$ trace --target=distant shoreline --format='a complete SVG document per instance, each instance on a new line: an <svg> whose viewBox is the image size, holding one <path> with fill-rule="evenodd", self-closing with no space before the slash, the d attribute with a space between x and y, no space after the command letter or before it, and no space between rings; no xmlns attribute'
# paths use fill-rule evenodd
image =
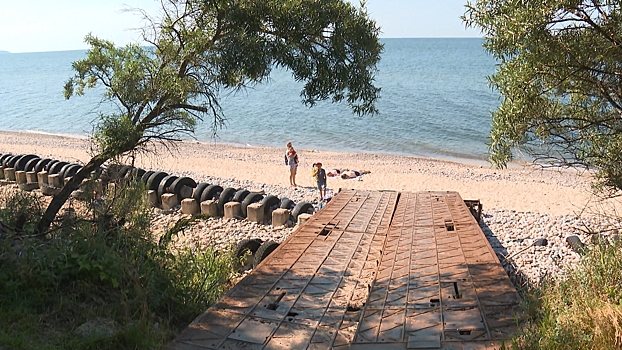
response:
<svg viewBox="0 0 622 350"><path fill-rule="evenodd" d="M332 150L320 147L304 147L311 152L328 152L349 153L385 156L410 157L451 162L469 165L490 167L492 165L486 160L478 158L468 158L436 155L395 153L383 151L344 150L340 149ZM207 145L217 145L239 147L248 147L271 148L276 146L258 143L254 144L235 142L230 142L214 140L203 140L188 138L181 141L184 142L198 142ZM54 136L71 138L87 140L91 137L88 134L58 133L34 130L0 130L0 132L33 134ZM511 167L522 167L527 163L516 161L508 165ZM290 141L295 142L295 140Z"/></svg>

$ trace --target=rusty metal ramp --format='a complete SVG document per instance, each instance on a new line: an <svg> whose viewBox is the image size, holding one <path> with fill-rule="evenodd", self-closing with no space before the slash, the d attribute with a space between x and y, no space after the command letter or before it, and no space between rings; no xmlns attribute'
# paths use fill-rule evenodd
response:
<svg viewBox="0 0 622 350"><path fill-rule="evenodd" d="M409 193L344 190L299 228L266 259L216 303L200 316L170 344L170 349L495 349L516 330L515 318L519 297L470 211L457 192L429 192Z"/></svg>

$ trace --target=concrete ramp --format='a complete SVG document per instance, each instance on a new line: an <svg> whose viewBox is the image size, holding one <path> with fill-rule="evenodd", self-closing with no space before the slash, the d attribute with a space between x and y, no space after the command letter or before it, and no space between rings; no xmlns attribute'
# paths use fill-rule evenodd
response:
<svg viewBox="0 0 622 350"><path fill-rule="evenodd" d="M520 299L475 219L457 192L375 192L343 190L324 208L315 214L255 269L216 303L200 316L170 344L170 349L429 349L496 349L517 330L515 316Z"/></svg>

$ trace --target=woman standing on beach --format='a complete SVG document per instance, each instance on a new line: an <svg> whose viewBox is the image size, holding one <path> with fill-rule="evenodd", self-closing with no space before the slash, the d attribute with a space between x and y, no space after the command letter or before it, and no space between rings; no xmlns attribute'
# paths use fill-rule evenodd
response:
<svg viewBox="0 0 622 350"><path fill-rule="evenodd" d="M287 150L285 156L285 161L286 165L289 165L290 171L290 185L296 187L295 179L297 171L298 163L298 157L296 152L293 147L291 142L287 142L286 146Z"/></svg>

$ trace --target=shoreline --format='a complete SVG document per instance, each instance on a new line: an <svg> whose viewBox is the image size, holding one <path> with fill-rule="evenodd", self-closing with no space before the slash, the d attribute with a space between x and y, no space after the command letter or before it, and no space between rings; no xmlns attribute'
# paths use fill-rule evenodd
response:
<svg viewBox="0 0 622 350"><path fill-rule="evenodd" d="M601 205L612 205L611 201L601 202L590 193L590 175L576 171L544 169L517 165L503 169L497 169L490 166L468 164L440 159L368 153L344 153L305 149L297 149L300 159L297 182L301 188L289 188L294 191L316 191L311 174L312 164L317 161L322 162L325 169L340 168L372 171L356 180L344 180L340 178L328 178L328 188L336 192L340 188L350 188L364 190L427 191L456 191L465 199L479 199L485 209L493 209L565 215L601 210ZM274 147L233 145L208 141L183 141L176 144L175 149L167 151L159 146L159 154L147 153L137 155L135 165L150 170L161 170L178 176L192 174L198 183L204 178L235 179L254 187L261 188L263 184L274 186L289 187L288 170L283 163L283 149ZM42 157L55 158L83 164L90 159L88 139L43 133L0 131L0 153L31 153Z"/></svg>

